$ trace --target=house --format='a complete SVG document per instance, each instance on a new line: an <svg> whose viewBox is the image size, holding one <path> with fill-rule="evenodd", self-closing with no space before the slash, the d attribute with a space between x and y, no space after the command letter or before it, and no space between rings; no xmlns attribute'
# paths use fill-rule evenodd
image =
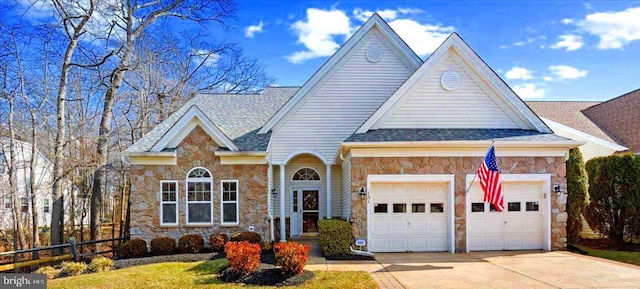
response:
<svg viewBox="0 0 640 289"><path fill-rule="evenodd" d="M625 151L629 149L617 141L611 134L588 117L583 111L601 103L597 101L528 101L527 104L556 134L586 143L579 147L585 162L596 157L605 156Z"/></svg>
<svg viewBox="0 0 640 289"><path fill-rule="evenodd" d="M38 226L49 226L51 221L52 202L51 193L52 175L53 165L42 153L36 151L35 180L30 179L30 161L32 148L30 143L18 140L14 140L14 152L17 157L15 161L15 174L17 182L16 188L20 197L20 209L22 219L27 223L31 224L31 216L34 209L31 205L30 200L31 195L30 188L31 181L33 181L37 190L35 194L36 208L38 215ZM10 152L10 142L8 138L0 138L0 197L2 201L2 206L0 210L0 230L12 230L14 226L12 211L12 193L9 183L9 166L11 163Z"/></svg>
<svg viewBox="0 0 640 289"><path fill-rule="evenodd" d="M555 192L554 187L567 191L565 157L569 149L584 144L555 134L455 32L424 62L378 15L374 15L300 87L267 87L261 93L241 95L199 94L125 151L123 157L131 166L131 236L148 240L158 236L176 237L188 233L208 234L222 232L255 231L267 239L284 241L286 236L316 235L318 218L341 218L351 221L355 237L366 239L366 250L373 252L515 250L528 249L561 250L566 246L566 195ZM506 209L500 213L484 202L474 173L493 142L502 174Z"/></svg>
<svg viewBox="0 0 640 289"><path fill-rule="evenodd" d="M53 206L52 190L53 174L53 165L44 154L36 149L35 166L35 178L31 181L30 174L30 164L32 148L32 144L21 140L13 139L14 154L17 156L14 163L15 167L14 171L15 173L16 187L19 197L21 217L24 223L31 225L32 221L31 217L35 209L38 215L37 224L38 227L49 227L51 223L51 217ZM7 230L13 230L14 226L12 207L12 190L9 182L11 161L10 146L11 142L9 138L0 138L0 198L1 202L0 213L0 231ZM68 221L71 205L67 200L65 203L65 221ZM69 185L66 185L63 192L66 201L70 191ZM31 182L34 182L36 190L35 194L31 194ZM30 199L33 195L35 198L36 207L33 209Z"/></svg>

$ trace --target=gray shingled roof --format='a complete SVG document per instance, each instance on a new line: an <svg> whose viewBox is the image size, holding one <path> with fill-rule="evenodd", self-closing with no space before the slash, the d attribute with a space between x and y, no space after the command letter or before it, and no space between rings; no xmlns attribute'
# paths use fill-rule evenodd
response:
<svg viewBox="0 0 640 289"><path fill-rule="evenodd" d="M126 152L145 152L150 150L171 128L187 111L191 106L195 105L212 121L243 151L265 151L269 142L270 134L256 134L257 130L263 126L271 117L297 91L300 87L266 87L262 93L248 94L201 94L196 96L126 150Z"/></svg>
<svg viewBox="0 0 640 289"><path fill-rule="evenodd" d="M344 142L381 142L404 141L459 141L478 140L523 141L569 141L571 140L554 134L542 133L530 130L512 129L380 129L376 130L371 130L365 133L359 134L354 134L347 138Z"/></svg>

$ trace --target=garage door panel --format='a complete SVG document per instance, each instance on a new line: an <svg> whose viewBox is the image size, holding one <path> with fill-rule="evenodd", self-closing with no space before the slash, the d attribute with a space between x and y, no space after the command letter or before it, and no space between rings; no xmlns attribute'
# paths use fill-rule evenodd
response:
<svg viewBox="0 0 640 289"><path fill-rule="evenodd" d="M468 228L469 250L507 250L542 249L542 229L543 223L542 212L539 207L542 202L542 186L540 182L503 182L503 191L506 207L504 212L489 212L489 205L481 206L476 206L476 213L470 209L473 203L482 203L482 192L477 181L472 187L467 200L469 212ZM537 210L529 205L528 204L538 203Z"/></svg>
<svg viewBox="0 0 640 289"><path fill-rule="evenodd" d="M438 213L430 213L430 204L443 204L446 209L448 187L446 182L440 183L373 183L370 192L369 210L371 210L372 225L369 234L371 243L369 248L375 252L438 251L448 251L448 230L447 221L448 212ZM374 204L387 203L389 208L386 213L374 213Z"/></svg>

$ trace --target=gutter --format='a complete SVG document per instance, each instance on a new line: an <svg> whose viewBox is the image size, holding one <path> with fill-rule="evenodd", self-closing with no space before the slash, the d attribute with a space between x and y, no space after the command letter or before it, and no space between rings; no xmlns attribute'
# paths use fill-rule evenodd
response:
<svg viewBox="0 0 640 289"><path fill-rule="evenodd" d="M488 147L492 142L492 140L487 140L485 141L392 141L370 142L343 142L341 145L347 148L356 147L427 147L461 147L474 148L472 147L484 148ZM567 148L573 148L585 144L585 142L573 141L574 140L564 141L537 141L533 142L523 141L502 141L498 140L494 142L496 147L503 147L526 148L539 147L546 148L550 147Z"/></svg>

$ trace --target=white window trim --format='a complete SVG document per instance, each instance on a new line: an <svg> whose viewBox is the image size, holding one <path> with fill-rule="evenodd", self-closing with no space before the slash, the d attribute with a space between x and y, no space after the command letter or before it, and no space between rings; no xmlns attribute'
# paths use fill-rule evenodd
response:
<svg viewBox="0 0 640 289"><path fill-rule="evenodd" d="M160 183L160 191L159 189L160 197L160 226L174 226L178 225L178 221L179 199L179 188L178 181L176 180L161 180ZM163 208L164 204L174 204L176 208L175 211L175 220L177 220L173 223L165 223L163 220L164 212ZM163 184L165 184L166 183L173 183L175 186L176 201L163 201Z"/></svg>
<svg viewBox="0 0 640 289"><path fill-rule="evenodd" d="M239 224L239 196L240 192L239 187L239 181L237 180L221 180L220 187L220 198L221 202L220 207L220 222L222 226L238 226ZM224 222L223 213L224 208L224 204L232 204L230 203L235 203L236 207L236 222ZM236 185L236 201L225 201L223 200L224 190L224 183L235 183Z"/></svg>
<svg viewBox="0 0 640 289"><path fill-rule="evenodd" d="M308 166L304 166L299 168L294 171L291 177L291 182L322 182L322 177L319 172L319 171L312 167ZM294 179L296 174L301 170L303 170L304 169L309 169L315 172L318 176L318 180L296 180Z"/></svg>
<svg viewBox="0 0 640 289"><path fill-rule="evenodd" d="M185 204L186 208L185 215L187 225L213 225L213 176L209 170L203 167L193 167L187 174L185 185ZM189 193L188 186L190 182L206 182L206 181L210 182L210 201L188 201L188 194ZM206 204L210 204L210 222L189 222L189 204ZM188 178L189 174L196 169L202 169L208 172L211 178Z"/></svg>

